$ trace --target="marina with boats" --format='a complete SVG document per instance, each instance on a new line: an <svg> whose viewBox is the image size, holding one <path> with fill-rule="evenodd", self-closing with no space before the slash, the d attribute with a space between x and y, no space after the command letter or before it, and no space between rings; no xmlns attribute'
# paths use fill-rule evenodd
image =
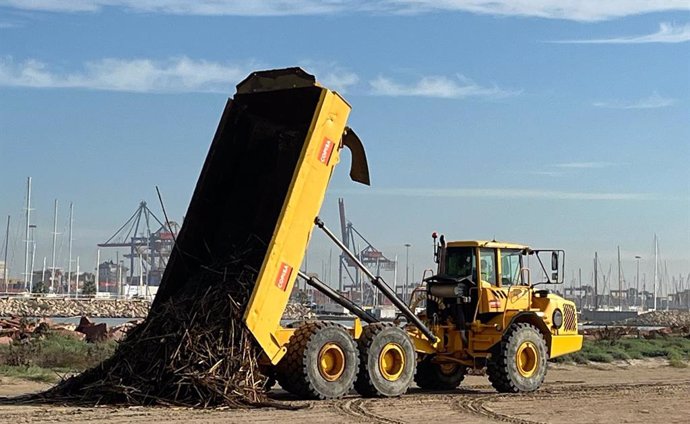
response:
<svg viewBox="0 0 690 424"><path fill-rule="evenodd" d="M36 227L32 215L32 179L28 177L26 189L26 202L23 219L8 216L0 260L0 291L7 302L42 298L66 309L47 307L36 309L13 307L2 307L5 316L16 314L62 316L79 315L132 317L131 309L137 310L134 316L142 316L146 313L122 301L129 300L150 302L155 296L180 226L177 222L169 220L159 196L163 216L159 218L144 200L140 202L130 217L108 238L95 246L97 263L88 266L73 249L74 203L68 203L67 258L56 252L58 233L59 200L54 200L51 254L36 261ZM581 314L581 322L616 322L656 310L690 310L690 274L671 275L660 253L658 237L653 235L653 252L647 259L635 254L633 272L626 275L618 246L616 264L603 264L598 253L594 252L593 264L590 270L578 268L562 286L554 286L551 290L575 302ZM344 199L338 199L342 240L375 275L389 274L395 293L407 303L411 303L415 289L421 285L424 275L416 275L414 264L409 263L409 244L405 244L406 252L404 271L399 273L398 255L389 257L371 244L346 216ZM332 279L333 259L332 254L321 265L321 272L313 272L314 264L310 270L306 259L303 265L305 274L331 282L335 289L351 300L360 303L378 317L385 319L395 319L396 309L371 286L364 283L365 279L346 255L337 256L337 282ZM348 311L308 285L296 284L292 294L292 303L304 305L320 316L348 319ZM14 262L8 261L12 224L17 228L22 225L23 259L14 252ZM93 305L87 308L67 306L69 300ZM639 266L643 260L653 264L650 275ZM107 306L113 302L93 303L97 300L121 301L118 307ZM16 271L23 265L23 272Z"/></svg>

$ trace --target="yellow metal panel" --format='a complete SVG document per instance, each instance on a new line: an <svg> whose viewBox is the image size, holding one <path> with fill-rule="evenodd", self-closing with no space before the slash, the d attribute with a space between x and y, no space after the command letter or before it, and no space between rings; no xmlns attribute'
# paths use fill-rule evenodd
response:
<svg viewBox="0 0 690 424"><path fill-rule="evenodd" d="M437 338L437 342L432 344L416 327L409 325L405 328L414 345L417 352L426 353L435 353L439 351L445 330L439 326L434 326L432 329Z"/></svg>
<svg viewBox="0 0 690 424"><path fill-rule="evenodd" d="M507 298L504 291L487 283L485 286L483 281L482 283L481 294L479 298L479 313L495 313L504 311Z"/></svg>
<svg viewBox="0 0 690 424"><path fill-rule="evenodd" d="M510 310L529 310L530 306L530 288L526 286L522 286L514 285L507 289L507 304L506 308Z"/></svg>
<svg viewBox="0 0 690 424"><path fill-rule="evenodd" d="M467 240L463 241L451 241L446 243L447 247L476 247L513 249L521 250L529 247L527 246L513 243L493 241L477 240Z"/></svg>
<svg viewBox="0 0 690 424"><path fill-rule="evenodd" d="M469 340L469 346L471 354L478 352L486 351L501 340L503 334L498 332L492 331L488 331L482 334L474 333L470 335Z"/></svg>
<svg viewBox="0 0 690 424"><path fill-rule="evenodd" d="M360 318L355 318L351 332L354 339L357 340L360 338L363 331L363 329Z"/></svg>
<svg viewBox="0 0 690 424"><path fill-rule="evenodd" d="M340 142L350 110L349 106L338 94L323 88L318 105L279 218L244 316L247 326L273 364L277 364L284 354L286 341L279 323L290 295L314 225L314 221L322 205L333 168L339 162Z"/></svg>
<svg viewBox="0 0 690 424"><path fill-rule="evenodd" d="M583 340L583 336L579 335L559 335L557 336L552 336L550 354L550 358L557 357L566 354L579 351L582 347Z"/></svg>

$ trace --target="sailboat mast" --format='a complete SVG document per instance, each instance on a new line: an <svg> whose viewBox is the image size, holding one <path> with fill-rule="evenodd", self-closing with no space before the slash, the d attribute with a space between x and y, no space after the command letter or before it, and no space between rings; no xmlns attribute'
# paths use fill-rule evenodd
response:
<svg viewBox="0 0 690 424"><path fill-rule="evenodd" d="M8 214L7 220L6 233L5 237L4 260L3 277L5 285L5 293L7 293L9 289L8 286L8 263L7 259L8 255L8 243L9 235L10 221L11 217Z"/></svg>
<svg viewBox="0 0 690 424"><path fill-rule="evenodd" d="M81 257L77 256L76 261L76 265L75 284L75 297L79 290L79 282L80 262L80 258Z"/></svg>
<svg viewBox="0 0 690 424"><path fill-rule="evenodd" d="M67 289L67 296L69 297L70 293L71 279L72 254L73 240L73 204L74 203L70 202L69 215L69 237L68 254Z"/></svg>
<svg viewBox="0 0 690 424"><path fill-rule="evenodd" d="M59 200L55 199L54 206L54 229L53 233L52 254L52 264L50 292L54 294L55 290L56 268L56 252L57 230L57 221L58 201Z"/></svg>
<svg viewBox="0 0 690 424"><path fill-rule="evenodd" d="M581 268L578 268L579 291L579 303L578 308L582 309L583 305L582 304L583 300L582 293L582 272Z"/></svg>
<svg viewBox="0 0 690 424"><path fill-rule="evenodd" d="M95 278L96 295L100 294L99 293L100 273L100 249L97 249L96 269Z"/></svg>
<svg viewBox="0 0 690 424"><path fill-rule="evenodd" d="M46 267L46 263L47 259L44 255L43 262L42 273L41 278L41 282L44 286L45 288L45 281Z"/></svg>
<svg viewBox="0 0 690 424"><path fill-rule="evenodd" d="M654 269L653 292L653 310L657 310L657 295L658 273L658 242L656 234L654 236L655 252Z"/></svg>
<svg viewBox="0 0 690 424"><path fill-rule="evenodd" d="M619 299L619 310L621 311L623 310L622 305L622 288L621 267L621 261L620 250L620 246L617 246L617 250L618 270L618 279L619 291L618 295Z"/></svg>
<svg viewBox="0 0 690 424"><path fill-rule="evenodd" d="M593 306L595 311L598 310L598 270L597 272L598 266L598 256L597 252L595 252L594 263L594 287L593 302Z"/></svg>
<svg viewBox="0 0 690 424"><path fill-rule="evenodd" d="M31 177L28 177L27 182L27 191L26 214L26 218L25 239L26 243L25 250L25 259L24 282L24 288L26 291L28 287L29 275L30 257L29 259L30 236L30 222L31 200Z"/></svg>

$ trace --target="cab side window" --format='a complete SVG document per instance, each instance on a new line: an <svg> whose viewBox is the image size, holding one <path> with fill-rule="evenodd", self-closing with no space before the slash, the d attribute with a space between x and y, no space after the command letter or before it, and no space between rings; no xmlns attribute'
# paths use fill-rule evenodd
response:
<svg viewBox="0 0 690 424"><path fill-rule="evenodd" d="M521 284L521 276L520 272L521 264L521 252L517 250L501 250L501 282L502 286L508 286Z"/></svg>
<svg viewBox="0 0 690 424"><path fill-rule="evenodd" d="M445 269L442 271L447 275L459 278L471 277L473 272L475 257L473 248L467 247L453 247L447 249L445 256L446 256Z"/></svg>
<svg viewBox="0 0 690 424"><path fill-rule="evenodd" d="M489 283L495 286L497 281L496 274L495 249L480 249L480 258L481 276L481 280Z"/></svg>

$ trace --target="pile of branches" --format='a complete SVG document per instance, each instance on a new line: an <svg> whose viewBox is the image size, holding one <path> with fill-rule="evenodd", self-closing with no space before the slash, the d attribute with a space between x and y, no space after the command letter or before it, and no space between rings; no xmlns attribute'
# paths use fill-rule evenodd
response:
<svg viewBox="0 0 690 424"><path fill-rule="evenodd" d="M182 290L164 302L155 304L144 322L129 332L127 336L119 345L114 355L97 366L63 381L48 391L27 397L25 401L57 403L149 405L172 405L192 407L209 407L218 406L245 407L262 406L268 403L264 388L266 378L260 373L257 361L260 351L249 332L242 322L242 317L256 278L257 273L244 264L241 258L234 258L218 266L206 268L187 282Z"/></svg>

